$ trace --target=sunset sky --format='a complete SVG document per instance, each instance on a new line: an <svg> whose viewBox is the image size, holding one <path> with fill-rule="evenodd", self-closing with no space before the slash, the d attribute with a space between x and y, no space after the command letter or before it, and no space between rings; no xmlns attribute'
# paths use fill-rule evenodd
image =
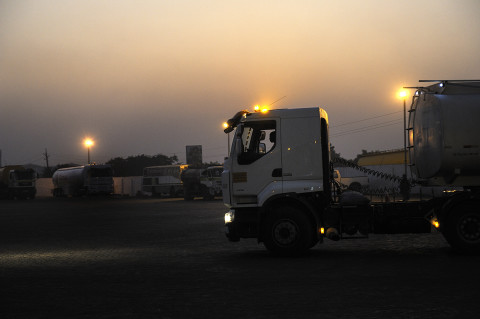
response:
<svg viewBox="0 0 480 319"><path fill-rule="evenodd" d="M403 147L403 103L395 94L403 86L417 86L420 79L480 79L480 0L411 0L399 1L377 0L350 1L346 0L240 1L217 0L213 1L49 0L0 0L0 144L3 165L32 163L46 165L42 154L48 149L50 165L73 162L83 165L87 160L87 152L81 141L88 136L96 142L91 151L92 160L101 163L112 158L143 154L176 155L185 162L185 145L203 145L204 162L222 161L227 151L227 137L222 130L222 123L238 111L259 104L280 108L323 107L329 113L331 142L344 157L353 158L362 150L385 150Z"/></svg>

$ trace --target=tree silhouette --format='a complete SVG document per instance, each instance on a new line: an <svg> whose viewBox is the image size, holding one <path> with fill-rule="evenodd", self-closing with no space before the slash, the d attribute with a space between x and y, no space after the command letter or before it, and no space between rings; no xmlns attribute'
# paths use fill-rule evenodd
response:
<svg viewBox="0 0 480 319"><path fill-rule="evenodd" d="M178 163L178 159L176 155L168 157L167 155L159 154L152 156L142 154L140 155L127 157L126 159L119 157L114 158L106 162L106 164L110 164L112 167L114 172L114 176L120 177L129 176L139 176L143 175L143 169L146 167L153 166L172 165Z"/></svg>

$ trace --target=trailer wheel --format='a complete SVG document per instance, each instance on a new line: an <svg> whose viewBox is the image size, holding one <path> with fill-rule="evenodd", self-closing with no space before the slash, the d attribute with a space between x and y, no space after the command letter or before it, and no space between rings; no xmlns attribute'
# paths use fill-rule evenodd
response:
<svg viewBox="0 0 480 319"><path fill-rule="evenodd" d="M480 213L476 208L475 202L465 202L457 205L452 208L446 222L444 233L444 235L447 241L456 251L468 253L480 252Z"/></svg>
<svg viewBox="0 0 480 319"><path fill-rule="evenodd" d="M293 206L285 206L277 208L275 212L268 214L265 225L264 242L266 248L273 253L281 255L296 255L304 253L310 248L313 241L313 233L310 221L302 210Z"/></svg>

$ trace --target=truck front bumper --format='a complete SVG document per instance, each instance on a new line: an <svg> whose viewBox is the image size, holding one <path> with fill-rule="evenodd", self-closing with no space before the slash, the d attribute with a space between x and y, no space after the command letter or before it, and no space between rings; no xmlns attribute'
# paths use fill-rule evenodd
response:
<svg viewBox="0 0 480 319"><path fill-rule="evenodd" d="M258 238L259 234L260 216L257 208L243 208L239 209L232 209L225 214L225 230L227 238L231 241L237 241L241 238Z"/></svg>
<svg viewBox="0 0 480 319"><path fill-rule="evenodd" d="M235 221L235 211L231 210L226 213L224 218L225 220L225 231L226 237L230 240L228 241L236 242L240 240L240 236L239 236Z"/></svg>

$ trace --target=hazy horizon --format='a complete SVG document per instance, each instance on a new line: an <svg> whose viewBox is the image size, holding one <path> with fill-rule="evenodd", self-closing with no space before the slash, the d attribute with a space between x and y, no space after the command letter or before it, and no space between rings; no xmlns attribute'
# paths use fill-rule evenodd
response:
<svg viewBox="0 0 480 319"><path fill-rule="evenodd" d="M87 162L87 152L81 141L88 136L96 142L91 151L91 160L100 163L116 157L163 154L169 156L175 155L185 163L185 145L202 145L204 162L222 161L227 152L227 139L221 124L239 110L260 104L280 108L323 107L329 115L331 140L337 152L350 159L363 150L385 150L403 148L403 102L395 96L402 86L417 86L420 79L480 79L480 18L480 2L473 0L447 1L419 0L397 1L368 0L364 1L171 1L0 1L0 146L3 164L45 164L43 153L48 149L50 165L72 162L83 164Z"/></svg>

